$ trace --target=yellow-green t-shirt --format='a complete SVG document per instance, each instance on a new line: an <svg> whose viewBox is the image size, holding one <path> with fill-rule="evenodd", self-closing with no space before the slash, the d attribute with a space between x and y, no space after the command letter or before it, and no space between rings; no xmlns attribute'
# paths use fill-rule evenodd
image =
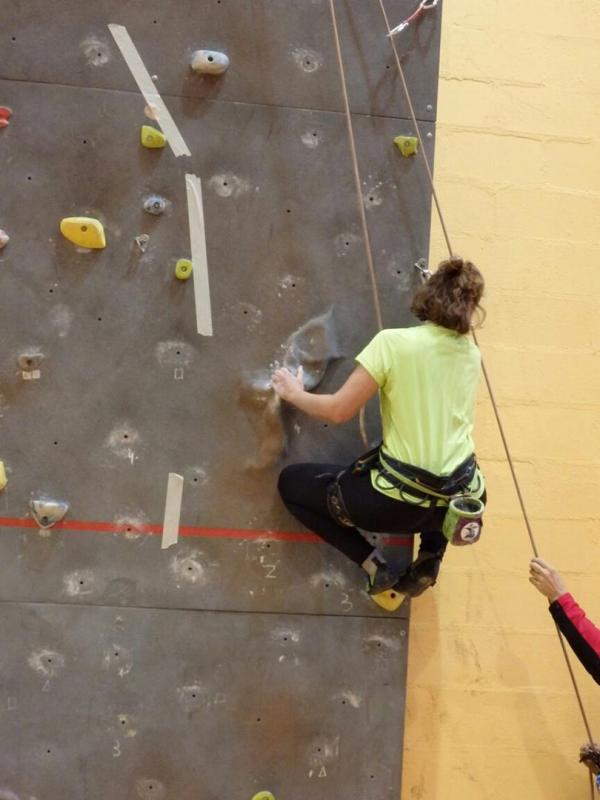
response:
<svg viewBox="0 0 600 800"><path fill-rule="evenodd" d="M474 450L472 435L476 392L480 374L481 354L469 337L431 323L416 327L382 330L356 358L379 385L384 448L392 457L440 476L451 474Z"/></svg>

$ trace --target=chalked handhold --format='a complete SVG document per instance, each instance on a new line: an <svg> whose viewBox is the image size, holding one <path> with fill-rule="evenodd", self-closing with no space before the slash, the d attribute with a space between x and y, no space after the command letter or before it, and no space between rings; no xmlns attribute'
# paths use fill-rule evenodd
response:
<svg viewBox="0 0 600 800"><path fill-rule="evenodd" d="M8 235L4 230L0 229L0 250L4 248L8 243L10 241L10 237Z"/></svg>
<svg viewBox="0 0 600 800"><path fill-rule="evenodd" d="M143 125L141 129L141 143L144 147L152 149L161 148L165 147L167 140L166 136L158 129L148 125Z"/></svg>
<svg viewBox="0 0 600 800"><path fill-rule="evenodd" d="M192 262L188 259L179 259L176 264L175 273L176 277L180 280L187 280L191 276L192 272Z"/></svg>
<svg viewBox="0 0 600 800"><path fill-rule="evenodd" d="M150 237L148 234L141 234L136 236L134 240L139 249L143 253L145 253L147 249L149 243Z"/></svg>
<svg viewBox="0 0 600 800"><path fill-rule="evenodd" d="M158 195L150 195L144 202L143 208L148 213L154 215L161 215L166 209L166 200L162 197Z"/></svg>
<svg viewBox="0 0 600 800"><path fill-rule="evenodd" d="M87 217L72 217L63 219L60 224L60 230L64 237L75 244L83 248L100 249L107 247L103 225L96 219Z"/></svg>
<svg viewBox="0 0 600 800"><path fill-rule="evenodd" d="M204 74L221 75L228 69L230 62L228 56L223 53L217 51L203 50L198 50L193 53L191 61L191 66L194 71Z"/></svg>

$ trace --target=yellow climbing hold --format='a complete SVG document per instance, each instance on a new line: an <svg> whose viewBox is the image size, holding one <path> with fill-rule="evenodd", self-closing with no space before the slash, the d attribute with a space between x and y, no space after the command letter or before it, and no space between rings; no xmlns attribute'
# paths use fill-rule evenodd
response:
<svg viewBox="0 0 600 800"><path fill-rule="evenodd" d="M418 149L418 138L413 136L398 136L394 138L394 143L404 157L409 157L415 154Z"/></svg>
<svg viewBox="0 0 600 800"><path fill-rule="evenodd" d="M4 489L5 488L7 484L7 480L5 467L3 462L1 460L0 463L0 491Z"/></svg>
<svg viewBox="0 0 600 800"><path fill-rule="evenodd" d="M158 129L152 126L147 125L143 125L141 129L141 143L144 147L153 149L156 148L161 148L165 147L167 140L166 136Z"/></svg>
<svg viewBox="0 0 600 800"><path fill-rule="evenodd" d="M64 237L75 244L84 248L101 249L106 247L106 242L104 230L102 225L96 218L82 217L63 218L60 224L60 230Z"/></svg>
<svg viewBox="0 0 600 800"><path fill-rule="evenodd" d="M261 791L259 792L253 796L252 800L275 800L274 796L271 792L267 791Z"/></svg>
<svg viewBox="0 0 600 800"><path fill-rule="evenodd" d="M189 259L179 259L176 264L175 273L176 277L180 280L187 280L191 276L193 268L192 263Z"/></svg>
<svg viewBox="0 0 600 800"><path fill-rule="evenodd" d="M391 612L397 611L402 604L406 596L405 594L396 591L392 589L379 593L370 595L371 599L378 605L385 610Z"/></svg>

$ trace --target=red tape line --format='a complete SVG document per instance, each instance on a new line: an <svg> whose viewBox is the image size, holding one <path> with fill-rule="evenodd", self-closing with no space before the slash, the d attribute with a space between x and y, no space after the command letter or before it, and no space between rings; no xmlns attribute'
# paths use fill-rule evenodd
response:
<svg viewBox="0 0 600 800"><path fill-rule="evenodd" d="M311 543L323 543L322 539L314 533L221 528L213 528L189 526L181 526L178 534L182 537L269 540ZM150 535L162 535L162 525L156 524L151 524L138 527L119 525L113 522L70 520L63 520L52 527L57 530L106 533L120 534L135 533ZM0 517L0 527L34 529L39 528L35 520L28 518L18 518ZM381 544L402 547L412 547L414 536L397 535L389 535L382 538Z"/></svg>

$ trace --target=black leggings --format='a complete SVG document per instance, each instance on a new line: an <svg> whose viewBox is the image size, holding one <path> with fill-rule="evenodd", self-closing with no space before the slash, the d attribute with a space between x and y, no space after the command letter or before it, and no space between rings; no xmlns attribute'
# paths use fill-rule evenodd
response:
<svg viewBox="0 0 600 800"><path fill-rule="evenodd" d="M327 500L327 488L344 466L331 464L301 463L288 466L280 474L278 488L283 501L290 512L308 528L360 566L375 548L360 534L359 528L367 531L394 534L410 534L421 533L420 550L442 555L448 542L441 531L446 508L427 508L390 498L373 488L369 472L356 476L345 472L340 482L343 497L348 514L357 527L352 528L341 525L334 520L328 511Z"/></svg>

